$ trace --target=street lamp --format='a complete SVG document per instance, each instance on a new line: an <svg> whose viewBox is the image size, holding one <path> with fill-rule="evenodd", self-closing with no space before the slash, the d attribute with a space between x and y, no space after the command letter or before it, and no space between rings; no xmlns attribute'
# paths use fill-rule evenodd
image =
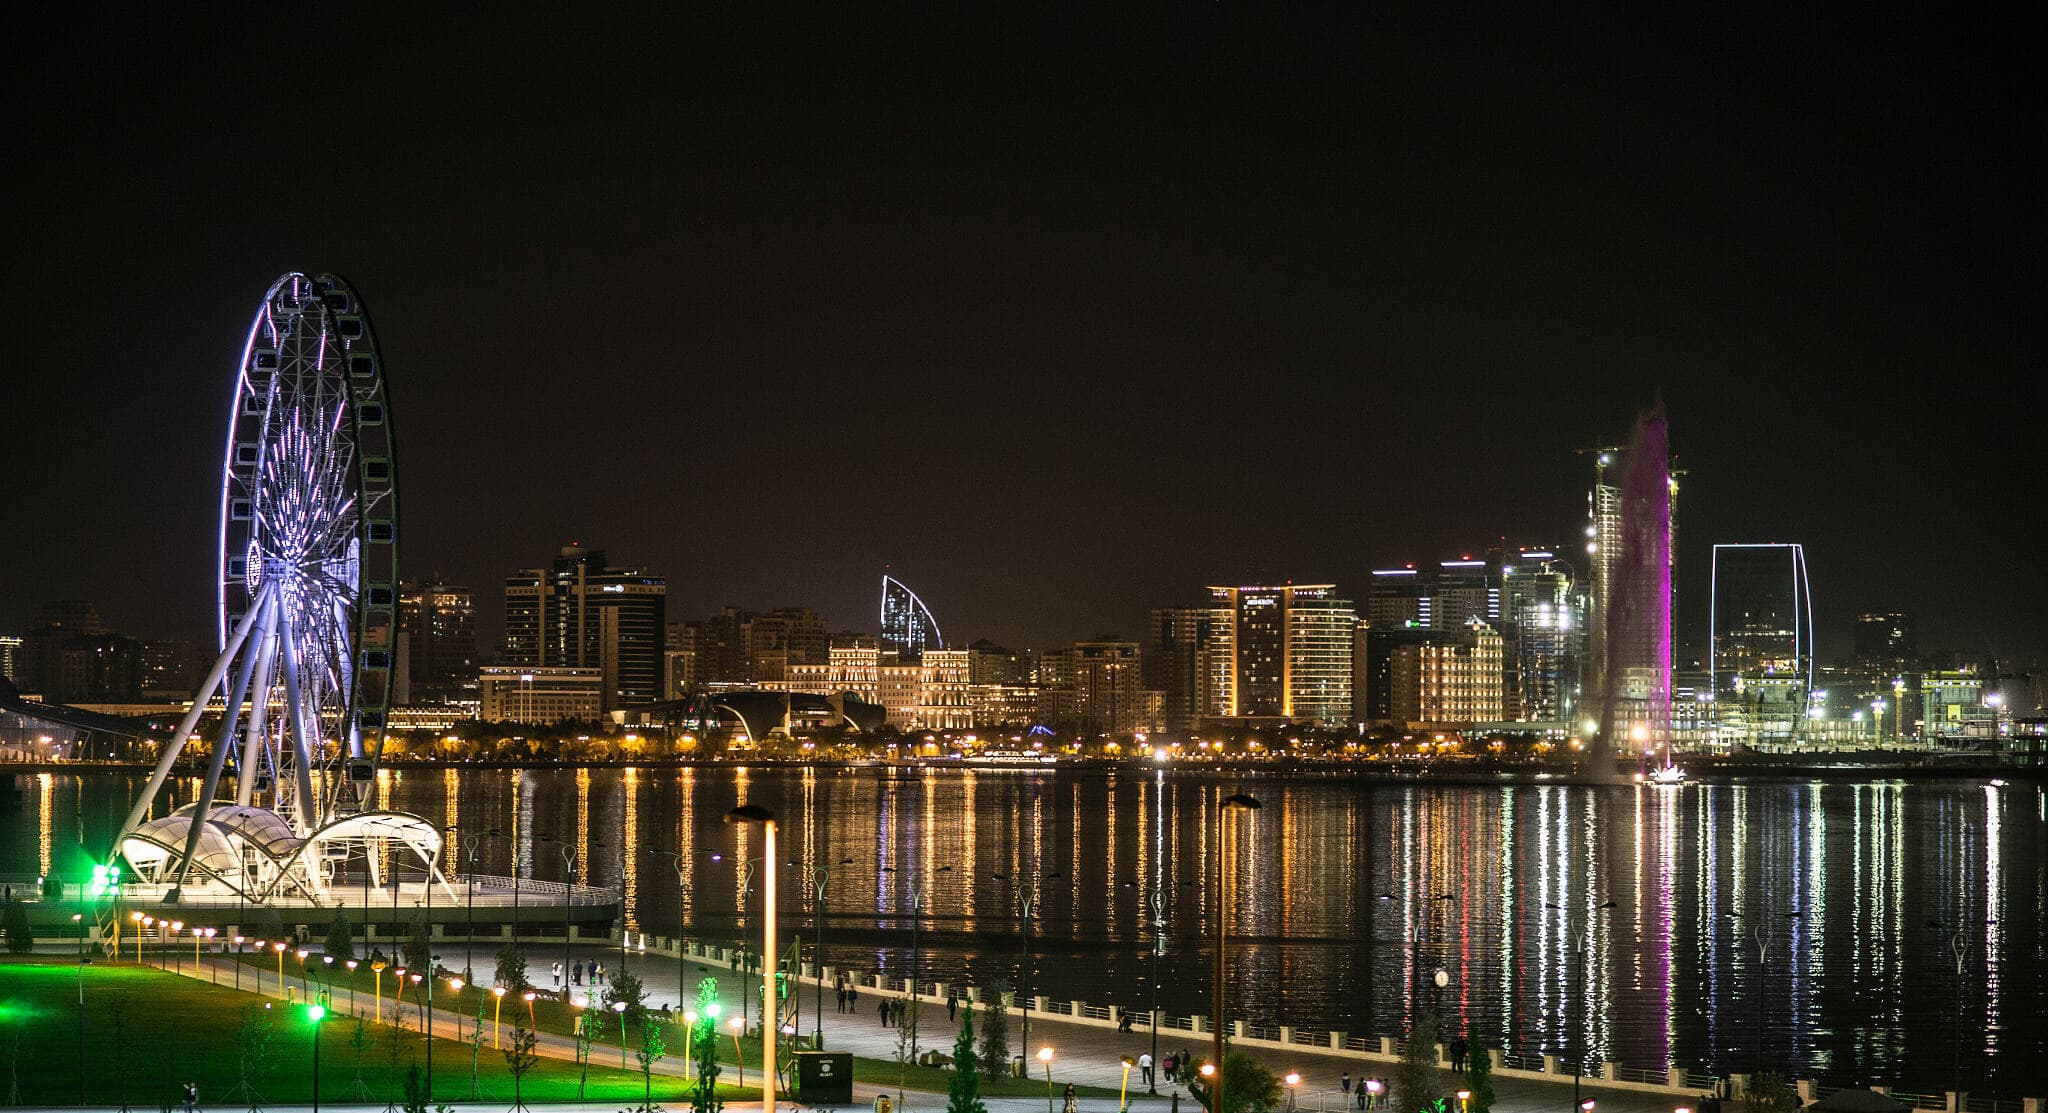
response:
<svg viewBox="0 0 2048 1113"><path fill-rule="evenodd" d="M388 964L380 958L370 963L373 973L374 986L373 1005L373 1020L381 1023L381 974Z"/></svg>
<svg viewBox="0 0 2048 1113"><path fill-rule="evenodd" d="M280 995L284 995L286 991L282 961L287 945L284 941L273 942L273 947L276 954Z"/></svg>
<svg viewBox="0 0 2048 1113"><path fill-rule="evenodd" d="M1298 1088L1301 1078L1299 1072L1290 1072L1283 1078L1287 1089L1287 1110L1292 1111L1297 1108L1297 1098Z"/></svg>
<svg viewBox="0 0 2048 1113"><path fill-rule="evenodd" d="M457 1024L457 1038L459 1044L462 1040L462 1011L460 1007L459 995L465 984L464 980L460 977L450 977L449 982L452 990L458 997L455 1013Z"/></svg>
<svg viewBox="0 0 2048 1113"><path fill-rule="evenodd" d="M1951 1091L1959 1095L1963 1092L1960 1065L1962 1044L1960 1030L1962 1007L1962 991L1966 957L1963 936L1968 925L1960 923L1952 925L1936 920L1928 920L1927 926L1941 932L1949 932L1949 943L1955 965L1955 979L1953 985L1952 1042L1952 1076ZM1995 920L1984 920L1986 926L1996 924Z"/></svg>
<svg viewBox="0 0 2048 1113"><path fill-rule="evenodd" d="M1456 1092L1456 1097L1459 1103L1459 1113L1466 1113L1471 1093L1470 1089L1461 1089Z"/></svg>
<svg viewBox="0 0 2048 1113"><path fill-rule="evenodd" d="M1019 978L1016 993L1021 1015L1020 1045L1028 1046L1030 1038L1030 1010L1032 999L1030 977L1030 935L1033 909L1039 897L1034 879L1024 875L1021 870L1016 876L998 873L989 875L992 879L1012 882L1014 898L1019 911L1020 949ZM1058 878L1063 875L1056 871L1042 875L1046 881Z"/></svg>
<svg viewBox="0 0 2048 1113"><path fill-rule="evenodd" d="M502 1001L507 989L502 985L494 985L491 991L494 999L493 1016L493 1048L497 1050L500 1046L499 1041Z"/></svg>
<svg viewBox="0 0 2048 1113"><path fill-rule="evenodd" d="M1128 1055L1123 1055L1119 1060L1122 1070L1119 1107L1121 1113L1128 1113L1128 1076L1134 1064L1133 1058Z"/></svg>
<svg viewBox="0 0 2048 1113"><path fill-rule="evenodd" d="M626 1047L627 1039L624 1014L628 1004L623 1000L613 1000L610 1007L618 1015L621 1037L620 1054L622 1071L626 1066Z"/></svg>
<svg viewBox="0 0 2048 1113"><path fill-rule="evenodd" d="M575 874L574 852L576 848L574 842L542 835L539 840L555 846L562 858L564 865L563 916L563 954L559 986L561 997L565 1002L569 998L570 960L570 906Z"/></svg>
<svg viewBox="0 0 2048 1113"><path fill-rule="evenodd" d="M813 959L817 977L816 992L814 1002L814 1037L813 1050L823 1050L822 1033L822 1002L824 987L824 963L823 938L826 920L829 870L827 866L821 865L815 868L815 895ZM842 858L838 864L843 866L853 864L853 858Z"/></svg>
<svg viewBox="0 0 2048 1113"><path fill-rule="evenodd" d="M350 1009L351 1015L356 1015L355 984L352 978L359 965L359 959L345 960L344 965L350 973L349 983L350 995Z"/></svg>
<svg viewBox="0 0 2048 1113"><path fill-rule="evenodd" d="M1053 1113L1053 1095L1050 1065L1054 1055L1053 1050L1049 1045L1040 1048L1036 1054L1037 1059L1042 1063L1046 1082L1046 1090L1048 1106L1048 1113Z"/></svg>
<svg viewBox="0 0 2048 1113"><path fill-rule="evenodd" d="M312 1026L313 1067L312 1072L312 1107L313 1113L318 1113L319 1107L320 1059L320 1037L326 1011L324 1004L316 1002L307 1006L306 1015Z"/></svg>
<svg viewBox="0 0 2048 1113"><path fill-rule="evenodd" d="M775 1089L777 1066L775 1043L780 1022L778 1003L775 999L774 980L769 965L776 954L776 821L773 813L756 805L748 804L728 812L725 818L728 823L757 824L764 828L763 861L765 866L763 888L763 976L764 1022L762 1026L763 1056L763 1113L775 1113Z"/></svg>
<svg viewBox="0 0 2048 1113"><path fill-rule="evenodd" d="M910 885L909 904L912 932L912 951L909 984L910 1009L911 1059L915 1062L918 1052L919 1026L918 1019L920 1010L918 1001L921 978L921 946L920 931L922 906L920 887L914 882ZM880 872L894 874L898 872L892 867L880 867ZM951 872L951 866L938 866L934 872Z"/></svg>
<svg viewBox="0 0 2048 1113"><path fill-rule="evenodd" d="M1750 921L1750 934L1757 951L1756 986L1756 1039L1754 1053L1753 1077L1762 1074L1764 1066L1766 984L1768 967L1768 954L1772 940L1764 927L1764 922L1760 914ZM1795 910L1784 914L1784 919L1796 921L1803 913ZM1740 920L1742 914L1730 911L1727 915L1730 920Z"/></svg>
<svg viewBox="0 0 2048 1113"><path fill-rule="evenodd" d="M1573 1099L1590 1113L1590 1106L1580 1102L1580 1080L1582 1076L1586 1049L1583 1028L1585 1008L1587 951L1589 946L1589 926L1582 919L1570 936L1576 943L1574 948L1578 971L1578 990L1574 997L1580 1016L1571 1022L1572 1036L1576 1043L1576 1053L1574 1058ZM1611 911L1617 904L1610 899L1596 906L1595 911ZM1550 910L1570 912L1558 904L1546 903L1545 907ZM1759 1032L1761 1029L1761 1011L1759 1017Z"/></svg>
<svg viewBox="0 0 2048 1113"><path fill-rule="evenodd" d="M1218 886L1217 946L1212 979L1212 1062L1216 1069L1210 1081L1211 1095L1208 1106L1212 1113L1222 1113L1228 1108L1224 1102L1227 1013L1225 990L1225 977L1227 958L1228 924L1232 914L1231 885L1235 862L1232 813L1258 810L1261 804L1250 795L1239 793L1223 798L1217 806L1218 838L1217 868Z"/></svg>

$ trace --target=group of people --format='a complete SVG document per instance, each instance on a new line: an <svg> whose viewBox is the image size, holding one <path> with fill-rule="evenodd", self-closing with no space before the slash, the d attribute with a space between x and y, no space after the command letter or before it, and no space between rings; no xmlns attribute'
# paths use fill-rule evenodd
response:
<svg viewBox="0 0 2048 1113"><path fill-rule="evenodd" d="M907 1006L907 1002L895 999L885 998L878 1003L878 1012L881 1023L884 1027L895 1027L899 1026Z"/></svg>
<svg viewBox="0 0 2048 1113"><path fill-rule="evenodd" d="M1190 1053L1184 1049L1177 1051L1168 1051L1156 1065L1150 1052L1142 1053L1137 1060L1142 1082L1149 1088L1153 1087L1155 1066L1169 1085L1175 1084L1177 1079L1191 1061Z"/></svg>
<svg viewBox="0 0 2048 1113"><path fill-rule="evenodd" d="M572 979L571 985L583 985L587 974L590 984L594 986L605 984L606 975L602 964L593 960L587 964L581 961L575 962L569 972ZM558 961L551 964L551 970L555 989L559 990L563 987L564 965Z"/></svg>
<svg viewBox="0 0 2048 1113"><path fill-rule="evenodd" d="M838 1013L850 1013L854 1011L858 998L857 989L849 982L842 980L838 985L836 990L837 1008Z"/></svg>
<svg viewBox="0 0 2048 1113"><path fill-rule="evenodd" d="M1361 1078L1356 1085L1355 1094L1356 1108L1361 1111L1380 1110L1386 1103L1389 1088L1384 1078ZM1348 1071L1342 1074L1340 1084L1342 1091L1348 1095L1354 1094L1352 1077Z"/></svg>

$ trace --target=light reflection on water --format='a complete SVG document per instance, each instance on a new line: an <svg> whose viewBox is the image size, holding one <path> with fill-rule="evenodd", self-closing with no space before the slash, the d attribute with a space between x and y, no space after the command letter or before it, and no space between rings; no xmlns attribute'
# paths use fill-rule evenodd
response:
<svg viewBox="0 0 2048 1113"><path fill-rule="evenodd" d="M695 769L381 772L379 803L502 836L475 844L478 871L507 874L515 850L525 876L562 880L558 838L573 840L578 881L625 887L631 927L659 933L731 939L742 882L734 863L759 855L758 833L721 817L744 799L782 817L785 921L810 944L823 870L832 965L900 972L908 961L910 906L921 905L926 978L986 982L1018 972L1016 876L1037 881L1031 982L1038 993L1142 1009L1150 1002L1152 894L1162 894L1167 939L1158 1001L1170 1014L1204 1013L1216 916L1217 800L1242 790L1265 804L1243 820L1232 881L1232 997L1248 1024L1398 1037L1419 1007L1438 1000L1434 971L1449 975L1440 997L1449 1025L1515 1051L1569 1054L1583 1041L1588 1059L1748 1070L1758 1062L1839 1083L1887 1082L1914 1091L1947 1089L1959 1015L1964 1088L2011 1093L2048 1050L2043 932L2048 834L2040 788L2025 785L1765 782L1595 789L1547 785L1366 785L1344 779L1062 772ZM103 845L138 778L23 777L0 849L0 873L45 869L59 834ZM1928 921L1965 925L1961 980L1949 939ZM197 783L179 778L171 805L189 798Z"/></svg>

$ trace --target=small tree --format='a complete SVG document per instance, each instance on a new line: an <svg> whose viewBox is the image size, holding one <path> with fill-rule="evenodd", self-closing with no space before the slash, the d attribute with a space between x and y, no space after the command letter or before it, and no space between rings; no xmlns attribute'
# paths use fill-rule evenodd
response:
<svg viewBox="0 0 2048 1113"><path fill-rule="evenodd" d="M622 971L618 974L609 976L609 984L605 996L606 1008L610 1003L623 1001L627 1006L623 1014L622 1032L631 1030L643 1023L647 1015L645 1004L646 993L643 983L637 975Z"/></svg>
<svg viewBox="0 0 2048 1113"><path fill-rule="evenodd" d="M502 1052L514 1081L515 1095L514 1111L527 1109L523 1102L523 1077L537 1064L538 1056L535 1050L537 1043L537 1034L522 1021L515 1019L515 1031L512 1041Z"/></svg>
<svg viewBox="0 0 2048 1113"><path fill-rule="evenodd" d="M357 1017L350 1038L349 1044L353 1052L353 1089L358 1100L365 1101L370 1100L370 1094L362 1073L363 1058L375 1045L375 1039L370 1033L363 1018Z"/></svg>
<svg viewBox="0 0 2048 1113"><path fill-rule="evenodd" d="M579 1014L575 1026L577 1060L579 1064L579 1099L584 1098L588 1067L594 1042L601 1037L603 1027L602 1010L593 1007L582 1010Z"/></svg>
<svg viewBox="0 0 2048 1113"><path fill-rule="evenodd" d="M1466 1105L1464 1113L1489 1113L1491 1103L1495 1098L1490 1078L1491 1070L1490 1054L1481 1044L1476 1024L1469 1027L1467 1041L1469 1055L1466 1086L1471 1095Z"/></svg>
<svg viewBox="0 0 2048 1113"><path fill-rule="evenodd" d="M10 952L18 954L30 953L33 949L34 939L25 903L9 898L0 914L0 927L4 927Z"/></svg>
<svg viewBox="0 0 2048 1113"><path fill-rule="evenodd" d="M402 1106L403 1113L427 1113L428 1098L421 1068L417 1061L409 1064L403 1083L404 1099Z"/></svg>
<svg viewBox="0 0 2048 1113"><path fill-rule="evenodd" d="M1417 1113L1442 1097L1441 1077L1436 1058L1437 1022L1433 1011L1425 1008L1418 1012L1416 1022L1408 1034L1408 1040L1390 1083L1393 1113Z"/></svg>
<svg viewBox="0 0 2048 1113"><path fill-rule="evenodd" d="M948 1081L948 1100L946 1113L988 1113L986 1105L979 1097L979 1075L975 1052L975 1035L973 1025L973 1005L971 1001L965 1003L961 1013L961 1026L954 1045L952 1065Z"/></svg>
<svg viewBox="0 0 2048 1113"><path fill-rule="evenodd" d="M1008 1018L1005 1000L1008 990L1006 982L998 981L989 987L989 996L995 1003L983 1021L976 1061L987 1078L994 1080L1003 1076L1010 1066L1010 1053L1007 1042Z"/></svg>
<svg viewBox="0 0 2048 1113"><path fill-rule="evenodd" d="M273 1026L271 1011L266 1005L252 1005L244 1009L236 1037L238 1084L231 1094L247 1102L252 1113L261 1107L257 1083L268 1064L270 1038Z"/></svg>
<svg viewBox="0 0 2048 1113"><path fill-rule="evenodd" d="M474 1024L468 1040L471 1048L470 1100L479 1100L481 1095L478 1086L478 1063L484 1028L483 1020L484 1014L482 995L478 995Z"/></svg>
<svg viewBox="0 0 2048 1113"><path fill-rule="evenodd" d="M338 963L345 963L355 958L354 936L353 927L346 913L341 912L330 927L324 945L324 952Z"/></svg>
<svg viewBox="0 0 2048 1113"><path fill-rule="evenodd" d="M532 987L527 980L527 961L523 950L515 943L508 943L497 952L494 981L496 985L503 986L508 994L517 995Z"/></svg>
<svg viewBox="0 0 2048 1113"><path fill-rule="evenodd" d="M660 1032L660 1021L651 1015L643 1017L641 1028L642 1038L636 1057L640 1064L643 1076L643 1102L640 1113L655 1113L651 1097L651 1077L653 1065L665 1056L665 1043Z"/></svg>
<svg viewBox="0 0 2048 1113"><path fill-rule="evenodd" d="M1255 1113L1273 1108L1279 1101L1281 1086L1280 1080L1257 1059L1243 1052L1226 1053L1224 1072L1224 1095L1225 1113ZM1212 1092L1199 1073L1204 1060L1198 1059L1185 1067L1190 1093L1205 1110L1216 1113L1212 1106Z"/></svg>
<svg viewBox="0 0 2048 1113"><path fill-rule="evenodd" d="M717 1081L720 1071L717 1059L717 1028L715 1010L717 1003L717 979L706 978L700 981L696 997L695 1020L690 1033L690 1054L695 1059L696 1081L691 1100L693 1113L722 1113L722 1102L717 1093Z"/></svg>
<svg viewBox="0 0 2048 1113"><path fill-rule="evenodd" d="M1755 1076L1744 1090L1743 1103L1745 1113L1791 1113L1798 1105L1798 1097L1795 1089L1781 1076L1772 1072L1764 1072Z"/></svg>
<svg viewBox="0 0 2048 1113"><path fill-rule="evenodd" d="M434 976L432 965L432 943L430 929L423 915L416 915L411 922L409 934L404 946L405 965L411 970L419 971L429 978Z"/></svg>
<svg viewBox="0 0 2048 1113"><path fill-rule="evenodd" d="M916 1055L916 1026L921 1001L906 990L899 1000L897 1022L897 1032L896 1060L899 1065L899 1084L898 1105L902 1106L907 1083L907 1067Z"/></svg>

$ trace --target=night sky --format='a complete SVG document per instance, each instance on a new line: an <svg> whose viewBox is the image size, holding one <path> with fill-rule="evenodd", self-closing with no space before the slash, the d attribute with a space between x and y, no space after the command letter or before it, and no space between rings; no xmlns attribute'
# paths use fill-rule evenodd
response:
<svg viewBox="0 0 2048 1113"><path fill-rule="evenodd" d="M6 259L8 473L0 563L0 631L21 631L45 599L89 597L112 626L141 636L208 633L222 443L233 365L259 297L278 273L337 271L364 292L384 346L398 427L402 565L472 583L494 635L504 574L579 540L670 577L672 620L726 605L817 607L834 628L871 629L885 565L928 600L950 640L1044 646L1111 631L1141 635L1148 608L1196 601L1207 582L1334 580L1359 598L1371 567L1460 556L1493 542L1581 546L1589 447L1661 396L1682 467L1680 611L1697 641L1712 541L1803 541L1809 554L1824 660L1845 654L1857 610L1918 611L1924 649L1999 650L2023 665L2048 651L2039 352L2039 89L2022 81L2021 29L1985 22L1910 22L1879 13L1674 16L1660 5L1587 19L1544 10L1435 20L1280 18L1265 6L1193 5L1063 24L984 10L957 23L816 22L830 7L753 23L552 25L341 23L345 9L293 7L297 22L73 28L18 42L10 61L12 240Z"/></svg>

